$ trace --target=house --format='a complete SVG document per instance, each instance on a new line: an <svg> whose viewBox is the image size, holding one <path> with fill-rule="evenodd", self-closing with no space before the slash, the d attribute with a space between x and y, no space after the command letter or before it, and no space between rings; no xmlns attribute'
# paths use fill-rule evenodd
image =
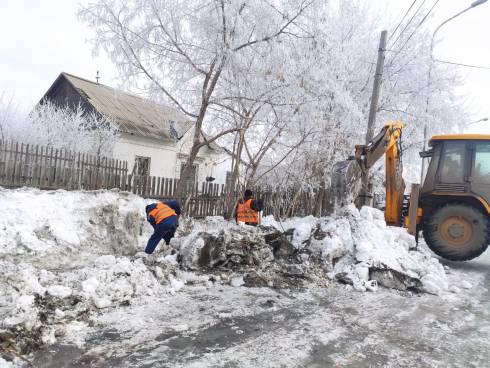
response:
<svg viewBox="0 0 490 368"><path fill-rule="evenodd" d="M136 175L143 175L160 176L170 178L179 178L191 148L194 132L194 122L175 109L104 85L65 73L61 73L45 94L41 102L47 100L59 106L76 106L80 104L86 112L95 112L112 120L119 126L120 135L114 147L114 158L128 161L128 171ZM215 183L225 183L227 170L223 163L227 161L225 153L216 145L212 144L201 149L195 162L193 178L199 182L203 182L209 177L215 178Z"/></svg>

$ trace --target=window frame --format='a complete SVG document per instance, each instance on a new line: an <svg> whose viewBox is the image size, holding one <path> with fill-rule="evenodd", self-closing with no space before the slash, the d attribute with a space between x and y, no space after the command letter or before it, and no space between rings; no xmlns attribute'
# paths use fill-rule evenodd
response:
<svg viewBox="0 0 490 368"><path fill-rule="evenodd" d="M133 173L137 176L150 176L151 170L151 157L145 156L135 155L133 171L136 173ZM137 172L139 169L139 165L137 164L139 159L143 159L148 160L148 163L147 174L140 174Z"/></svg>
<svg viewBox="0 0 490 368"><path fill-rule="evenodd" d="M468 147L467 143L463 141L456 141L448 141L444 142L441 152L440 159L437 172L437 182L447 184L463 184L467 182L468 176L468 168L472 165L467 165L468 156ZM462 177L457 180L459 181L450 181L444 180L443 175L443 170L448 158L447 151L455 145L462 146Z"/></svg>
<svg viewBox="0 0 490 368"><path fill-rule="evenodd" d="M490 156L490 141L482 141L478 142L473 142L472 147L472 159L470 167L471 167L471 181L476 184L481 185L490 185L490 178L486 181L482 180L478 180L478 177L475 175L476 169L477 149L479 145L486 145L489 149L488 153ZM490 175L490 168L488 172Z"/></svg>

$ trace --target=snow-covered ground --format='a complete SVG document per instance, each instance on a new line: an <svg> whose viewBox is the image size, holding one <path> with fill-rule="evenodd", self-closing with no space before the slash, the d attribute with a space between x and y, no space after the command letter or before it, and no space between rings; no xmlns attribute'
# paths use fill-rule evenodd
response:
<svg viewBox="0 0 490 368"><path fill-rule="evenodd" d="M414 240L402 229L385 227L381 212L368 208L346 208L335 217L292 219L280 223L269 217L264 219L264 227L235 226L219 218L183 222L169 248L160 246L154 255L146 256L142 251L152 228L144 222L144 207L147 201L131 194L107 191L95 192L77 192L0 189L0 353L0 366L28 365L27 360L37 367L75 367L83 365L97 367L153 366L170 367L219 367L430 366L484 367L490 359L489 339L490 333L487 265L480 260L464 264L442 265L423 245L416 248Z"/></svg>

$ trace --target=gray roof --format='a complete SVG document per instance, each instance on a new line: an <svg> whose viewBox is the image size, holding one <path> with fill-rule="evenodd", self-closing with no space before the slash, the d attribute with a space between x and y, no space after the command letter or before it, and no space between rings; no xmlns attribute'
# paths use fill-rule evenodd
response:
<svg viewBox="0 0 490 368"><path fill-rule="evenodd" d="M193 126L194 122L189 120L186 116L182 114L175 109L137 96L132 95L116 89L65 73L61 73L95 109L98 112L109 118L119 125L119 129L124 132L146 137L161 139L179 139Z"/></svg>

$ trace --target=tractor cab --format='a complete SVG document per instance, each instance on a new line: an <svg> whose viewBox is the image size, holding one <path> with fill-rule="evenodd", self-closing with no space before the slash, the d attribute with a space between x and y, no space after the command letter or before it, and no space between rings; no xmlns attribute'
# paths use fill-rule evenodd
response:
<svg viewBox="0 0 490 368"><path fill-rule="evenodd" d="M452 196L472 198L481 204L482 210L486 210L490 213L490 162L490 135L446 135L433 137L428 144L433 148L428 153L431 159L421 191L420 197L432 196ZM434 197L433 202L438 201Z"/></svg>
<svg viewBox="0 0 490 368"><path fill-rule="evenodd" d="M424 232L424 238L434 252L446 258L456 260L464 260L473 258L482 253L487 247L489 242L490 196L490 135L442 135L433 137L429 143L431 149L421 154L422 157L430 157L431 160L419 195L419 206L422 210L422 219L421 228Z"/></svg>

